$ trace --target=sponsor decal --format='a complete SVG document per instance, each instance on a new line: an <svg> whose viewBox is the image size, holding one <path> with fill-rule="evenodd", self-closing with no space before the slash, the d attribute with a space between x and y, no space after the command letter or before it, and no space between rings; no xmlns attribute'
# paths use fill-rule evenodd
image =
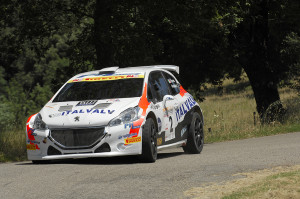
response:
<svg viewBox="0 0 300 199"><path fill-rule="evenodd" d="M88 77L95 76L93 77L105 76L103 77L108 76L112 76L127 75L141 75L144 73L120 73L108 74L110 73L104 74L100 74L96 73L96 74L83 75L76 77L79 78Z"/></svg>
<svg viewBox="0 0 300 199"><path fill-rule="evenodd" d="M186 126L182 128L181 133L181 138L187 130L187 126Z"/></svg>
<svg viewBox="0 0 300 199"><path fill-rule="evenodd" d="M112 74L96 74L82 75L77 77L77 78L81 78L91 76L113 76L128 75L136 75L134 76L138 75L142 75L142 73L116 73Z"/></svg>
<svg viewBox="0 0 300 199"><path fill-rule="evenodd" d="M160 132L162 127L162 123L160 118L158 116L157 120L158 124L158 132Z"/></svg>
<svg viewBox="0 0 300 199"><path fill-rule="evenodd" d="M35 113L34 115L30 116L27 121L26 128L28 140L26 141L31 144L27 144L27 150L29 147L29 150L38 150L40 149L37 144L39 144L39 142L35 141L35 137L33 136L36 136L36 133L34 133L35 129L31 128L30 127L29 123L32 117L36 115ZM32 145L33 146L28 146L28 145Z"/></svg>
<svg viewBox="0 0 300 199"><path fill-rule="evenodd" d="M118 99L110 99L106 100L106 102L120 102L120 100Z"/></svg>
<svg viewBox="0 0 300 199"><path fill-rule="evenodd" d="M157 146L163 145L162 144L162 138L157 138Z"/></svg>
<svg viewBox="0 0 300 199"><path fill-rule="evenodd" d="M128 74L120 75L116 74L114 75L106 76L100 75L102 76L90 77L86 77L78 78L68 81L68 83L80 82L91 81L107 81L116 80L132 78L144 78L144 75L138 74Z"/></svg>
<svg viewBox="0 0 300 199"><path fill-rule="evenodd" d="M137 137L133 137L124 139L124 141L126 145L136 143L141 142L141 136Z"/></svg>
<svg viewBox="0 0 300 199"><path fill-rule="evenodd" d="M51 108L55 108L51 106L46 106L44 107Z"/></svg>
<svg viewBox="0 0 300 199"><path fill-rule="evenodd" d="M140 128L140 125L136 126L135 127L133 123L126 123L128 124L124 124L124 128L127 129L125 128L137 129L135 128Z"/></svg>
<svg viewBox="0 0 300 199"><path fill-rule="evenodd" d="M33 140L28 140L27 143L29 143L40 144L40 142Z"/></svg>
<svg viewBox="0 0 300 199"><path fill-rule="evenodd" d="M179 86L176 82L176 81L172 79L168 79L168 81L172 88L174 88L178 89L179 87Z"/></svg>
<svg viewBox="0 0 300 199"><path fill-rule="evenodd" d="M36 150L36 145L32 144L27 144L26 148L27 146L27 150Z"/></svg>
<svg viewBox="0 0 300 199"><path fill-rule="evenodd" d="M34 133L35 129L31 128L29 128L28 133L29 134L33 136L36 136L38 134Z"/></svg>
<svg viewBox="0 0 300 199"><path fill-rule="evenodd" d="M76 106L86 106L95 105L97 101L98 100L86 100L88 101L83 101L79 102Z"/></svg>
<svg viewBox="0 0 300 199"><path fill-rule="evenodd" d="M85 113L92 114L111 114L116 110L112 110L106 109L108 110L102 109L95 109L91 108L93 109L82 109L69 111L65 111L61 113L57 113L49 115L49 118L54 118L54 117L70 115L75 114L81 114ZM75 121L79 121L79 116L78 118L74 119Z"/></svg>
<svg viewBox="0 0 300 199"><path fill-rule="evenodd" d="M176 112L176 117L177 121L179 121L181 117L185 115L196 103L196 102L193 98L192 96L189 96L187 100L180 106Z"/></svg>
<svg viewBox="0 0 300 199"><path fill-rule="evenodd" d="M82 81L83 78L78 78L71 80L74 82L78 82Z"/></svg>
<svg viewBox="0 0 300 199"><path fill-rule="evenodd" d="M171 85L171 83L175 83L175 80L171 79L168 79L168 81Z"/></svg>
<svg viewBox="0 0 300 199"><path fill-rule="evenodd" d="M138 135L136 134L138 133L131 133L133 134L128 134L121 136L120 135L118 139L126 138L130 138Z"/></svg>

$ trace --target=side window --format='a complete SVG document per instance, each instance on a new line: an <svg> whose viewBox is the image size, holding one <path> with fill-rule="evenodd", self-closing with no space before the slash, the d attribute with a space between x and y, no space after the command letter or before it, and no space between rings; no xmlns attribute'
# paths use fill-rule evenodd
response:
<svg viewBox="0 0 300 199"><path fill-rule="evenodd" d="M171 94L169 87L161 72L157 71L153 72L151 72L149 78L149 86L151 90L151 93L152 97L158 101L162 101L163 97L168 94Z"/></svg>
<svg viewBox="0 0 300 199"><path fill-rule="evenodd" d="M177 95L180 91L180 89L177 83L177 82L174 77L167 73L163 72L164 75L168 83L169 88L170 88L172 96L173 95Z"/></svg>

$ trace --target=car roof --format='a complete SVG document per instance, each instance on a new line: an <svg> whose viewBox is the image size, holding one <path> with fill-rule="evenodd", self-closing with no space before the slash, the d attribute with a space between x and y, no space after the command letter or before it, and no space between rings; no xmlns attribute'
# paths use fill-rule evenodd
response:
<svg viewBox="0 0 300 199"><path fill-rule="evenodd" d="M119 68L118 66L112 67L104 68L100 70L91 71L83 73L78 74L74 77L76 77L84 75L89 75L111 73L148 73L155 70L165 70L175 72L179 74L179 67L174 65L153 65L151 66L139 66L133 67Z"/></svg>

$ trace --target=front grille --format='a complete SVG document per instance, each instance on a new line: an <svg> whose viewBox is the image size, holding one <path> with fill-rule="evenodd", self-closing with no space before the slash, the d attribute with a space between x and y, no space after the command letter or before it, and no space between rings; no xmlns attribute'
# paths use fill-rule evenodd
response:
<svg viewBox="0 0 300 199"><path fill-rule="evenodd" d="M89 128L85 129L69 129L51 130L50 136L56 145L57 145L61 148L66 149L86 149L91 148L101 141L101 140L104 136L104 128Z"/></svg>
<svg viewBox="0 0 300 199"><path fill-rule="evenodd" d="M111 151L111 149L108 143L105 143L103 144L94 151L94 153L109 152Z"/></svg>
<svg viewBox="0 0 300 199"><path fill-rule="evenodd" d="M51 146L49 146L47 152L48 155L61 155L62 153L53 147Z"/></svg>

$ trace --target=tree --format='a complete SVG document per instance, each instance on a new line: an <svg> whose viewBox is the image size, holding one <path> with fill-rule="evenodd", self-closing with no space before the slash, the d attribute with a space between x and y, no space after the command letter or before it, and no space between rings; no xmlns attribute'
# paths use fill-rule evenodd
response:
<svg viewBox="0 0 300 199"><path fill-rule="evenodd" d="M285 37L293 29L294 25L292 21L288 22L286 6L292 1L255 0L250 0L248 1L238 1L234 2L235 6L233 10L240 20L236 27L232 28L230 32L230 48L233 49L234 55L237 60L246 73L250 81L254 94L257 106L257 110L263 122L269 122L277 119L282 115L284 111L278 91L278 83L286 77L286 73L291 69L283 62L280 52L282 48L282 43Z"/></svg>
<svg viewBox="0 0 300 199"><path fill-rule="evenodd" d="M290 38L299 38L299 24L297 20L299 4L296 0L268 0L208 1L154 0L150 1L100 0L57 0L51 1L31 0L19 1L13 0L3 2L0 6L0 56L0 70L4 71L4 75L0 76L0 84L9 87L14 79L23 79L21 87L29 93L50 88L53 92L71 75L84 71L117 65L121 67L126 66L161 64L173 64L181 66L181 81L185 87L198 86L202 82L211 82L215 84L220 84L225 75L238 78L243 69L249 77L257 104L257 109L261 118L270 121L276 119L276 113L281 114L283 109L281 104L277 86L282 79L286 78L294 65L298 51L289 52L294 49ZM1 94L8 93L8 89L0 89ZM50 78L43 78L42 74L48 74Z"/></svg>

